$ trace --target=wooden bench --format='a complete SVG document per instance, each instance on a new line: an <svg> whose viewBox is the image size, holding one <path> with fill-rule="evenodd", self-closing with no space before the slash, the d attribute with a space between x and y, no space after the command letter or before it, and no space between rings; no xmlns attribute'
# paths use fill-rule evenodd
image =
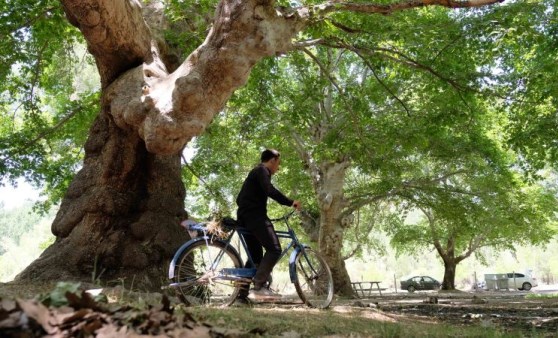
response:
<svg viewBox="0 0 558 338"><path fill-rule="evenodd" d="M382 293L382 290L386 290L386 288L380 288L379 284L382 282L378 281L362 281L360 282L351 282L352 286L353 289L359 298L364 298L372 296L372 292L378 291L381 297Z"/></svg>

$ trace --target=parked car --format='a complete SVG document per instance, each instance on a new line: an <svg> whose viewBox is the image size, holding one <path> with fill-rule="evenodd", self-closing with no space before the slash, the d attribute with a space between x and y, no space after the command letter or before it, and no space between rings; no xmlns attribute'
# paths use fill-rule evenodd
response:
<svg viewBox="0 0 558 338"><path fill-rule="evenodd" d="M533 287L539 286L538 285L537 279L530 276L519 273L507 273L508 281L508 288L529 291Z"/></svg>
<svg viewBox="0 0 558 338"><path fill-rule="evenodd" d="M435 279L431 277L427 276L415 276L401 281L400 280L401 290L406 290L411 293L415 292L417 290L437 290L441 287L441 283Z"/></svg>

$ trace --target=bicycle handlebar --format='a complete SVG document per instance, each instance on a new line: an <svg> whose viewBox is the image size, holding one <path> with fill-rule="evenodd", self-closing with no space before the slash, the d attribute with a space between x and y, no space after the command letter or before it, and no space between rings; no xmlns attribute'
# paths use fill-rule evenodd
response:
<svg viewBox="0 0 558 338"><path fill-rule="evenodd" d="M287 220L298 210L295 209L282 216L278 218L272 219L269 220L273 222Z"/></svg>
<svg viewBox="0 0 558 338"><path fill-rule="evenodd" d="M192 231L202 231L206 230L207 224L208 222L204 221L200 222L198 222L191 220L186 220L180 223L185 229ZM271 219L269 220L273 222L280 221L287 221L294 213L298 211L301 213L306 212L303 210L297 210L295 209L291 211L278 218Z"/></svg>

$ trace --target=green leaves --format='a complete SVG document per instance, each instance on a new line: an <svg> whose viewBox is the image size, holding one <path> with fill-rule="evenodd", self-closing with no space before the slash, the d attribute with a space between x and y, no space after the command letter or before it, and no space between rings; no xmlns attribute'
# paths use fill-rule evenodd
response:
<svg viewBox="0 0 558 338"><path fill-rule="evenodd" d="M229 107L228 114L239 122L228 120L226 128L243 143L233 143L229 136L220 146L231 144L244 150L248 144L290 144L302 162L283 164L283 171L292 176L300 167L300 178L294 181L284 177L298 193L304 187L310 203L317 198L308 183L324 177L313 177L308 166L349 160L352 166L343 191L348 213L378 201L388 201L397 207L395 214L418 208L432 214L434 222L409 225L402 222L380 222L392 226L393 243L401 249L414 249L418 246L452 242L461 250L467 250L471 240L482 237L485 245L501 248L510 246L515 240L537 243L550 234L547 227L529 228L526 222L541 222L552 215L552 208L538 210L537 201L523 206L516 201L528 199L521 189L536 189L525 182L514 171L517 158L507 147L508 135L519 135L508 126L515 123L513 116L505 114L524 96L516 96L509 86L507 76L522 71L523 62L531 63L537 54L535 48L520 56L514 49L525 50L518 42L526 39L520 31L523 25L533 25L531 10L540 14L540 8L533 4L522 8L518 3L505 7L453 12L438 8L428 8L381 17L339 13L330 15L325 23L313 26L308 33L310 37L322 36L324 43L274 60L268 60L256 67L247 86L237 92ZM528 41L538 35L537 28L529 28ZM531 147L534 136L529 142L519 143ZM355 241L358 237L357 233L349 235Z"/></svg>
<svg viewBox="0 0 558 338"><path fill-rule="evenodd" d="M42 296L40 302L47 306L59 307L70 303L66 295L67 293L74 294L78 294L80 287L80 283L64 282L58 282L55 288L47 294Z"/></svg>
<svg viewBox="0 0 558 338"><path fill-rule="evenodd" d="M0 72L0 178L1 185L23 176L37 187L44 186L49 199L45 202L45 207L58 202L82 159L82 147L93 119L99 108L99 77L90 57L85 55L86 51L80 33L69 25L58 1L46 1L32 2L19 0L0 5L0 54L1 65Z"/></svg>
<svg viewBox="0 0 558 338"><path fill-rule="evenodd" d="M556 168L558 154L556 150L558 119L556 114L557 108L558 87L556 83L556 64L558 52L558 23L557 4L555 0L545 0L533 2L521 2L513 3L495 12L501 25L511 26L499 38L497 46L500 55L497 66L500 69L497 86L501 86L510 95L510 99L496 101L498 109L507 112L509 117L505 135L511 147L521 155L522 168L535 177L537 170L544 168L548 164Z"/></svg>

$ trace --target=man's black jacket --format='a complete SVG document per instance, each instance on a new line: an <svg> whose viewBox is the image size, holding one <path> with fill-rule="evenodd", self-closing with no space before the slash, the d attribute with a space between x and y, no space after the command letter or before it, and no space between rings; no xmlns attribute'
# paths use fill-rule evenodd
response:
<svg viewBox="0 0 558 338"><path fill-rule="evenodd" d="M239 218L244 215L248 215L263 216L267 215L267 199L270 197L279 203L286 206L292 206L294 201L288 198L273 186L271 182L271 172L262 164L260 164L251 170L244 182L240 192L236 200L238 207L237 214Z"/></svg>

